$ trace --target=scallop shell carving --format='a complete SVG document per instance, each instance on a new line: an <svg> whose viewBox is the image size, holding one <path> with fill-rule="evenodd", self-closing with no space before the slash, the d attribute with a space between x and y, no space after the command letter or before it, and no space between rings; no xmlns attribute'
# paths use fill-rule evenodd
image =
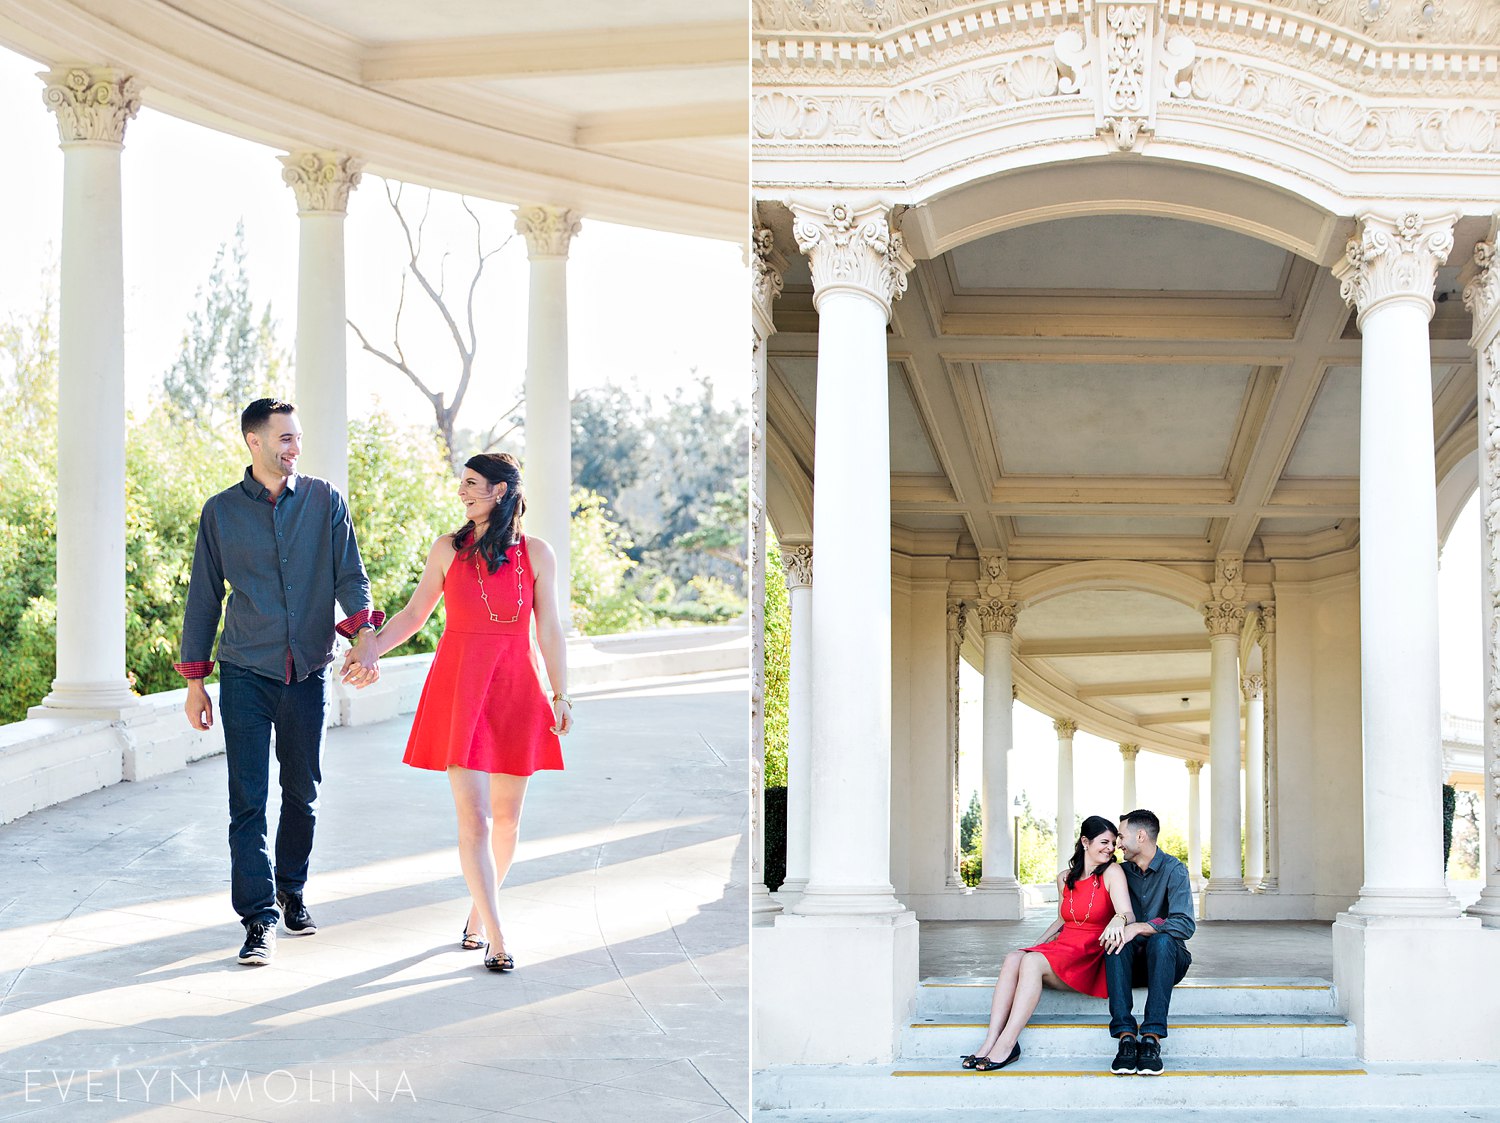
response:
<svg viewBox="0 0 1500 1123"><path fill-rule="evenodd" d="M1056 64L1047 58L1037 55L1026 55L1016 61L1010 68L1006 77L1006 86L1017 100L1025 100L1056 95L1059 89L1059 74Z"/></svg>
<svg viewBox="0 0 1500 1123"><path fill-rule="evenodd" d="M756 99L752 115L752 127L759 139L796 139L802 135L804 108L800 100L783 93L775 92Z"/></svg>
<svg viewBox="0 0 1500 1123"><path fill-rule="evenodd" d="M903 90L886 102L884 115L890 131L898 136L903 136L936 123L938 116L937 106L933 98L922 90Z"/></svg>
<svg viewBox="0 0 1500 1123"><path fill-rule="evenodd" d="M1369 115L1367 110L1353 99L1335 94L1324 99L1316 108L1313 120L1314 128L1319 132L1329 136L1343 144L1352 144L1364 130Z"/></svg>
<svg viewBox="0 0 1500 1123"><path fill-rule="evenodd" d="M1246 77L1240 66L1224 58L1216 56L1204 59L1195 66L1191 80L1192 93L1195 98L1223 105L1231 105L1237 101L1245 87Z"/></svg>
<svg viewBox="0 0 1500 1123"><path fill-rule="evenodd" d="M1279 116L1291 116L1293 109L1302 93L1302 87L1292 79L1278 74L1267 81L1264 88L1264 110Z"/></svg>
<svg viewBox="0 0 1500 1123"><path fill-rule="evenodd" d="M1483 152L1488 150L1495 136L1495 122L1493 114L1470 107L1461 108L1452 112L1443 126L1442 135L1444 146L1449 152Z"/></svg>

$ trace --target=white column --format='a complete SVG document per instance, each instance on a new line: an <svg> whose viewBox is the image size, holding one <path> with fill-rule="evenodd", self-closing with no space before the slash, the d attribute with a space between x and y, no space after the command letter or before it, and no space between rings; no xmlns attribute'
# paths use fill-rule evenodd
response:
<svg viewBox="0 0 1500 1123"><path fill-rule="evenodd" d="M1120 743L1119 748L1123 763L1122 812L1127 812L1138 808L1136 769L1136 763L1140 750L1140 745L1132 743Z"/></svg>
<svg viewBox="0 0 1500 1123"><path fill-rule="evenodd" d="M948 871L945 883L949 889L966 889L961 874L961 817L967 809L960 788L960 673L963 647L966 640L970 606L960 599L954 598L947 603L947 659L946 762L950 804L947 829Z"/></svg>
<svg viewBox="0 0 1500 1123"><path fill-rule="evenodd" d="M348 486L348 426L344 222L349 192L360 183L362 161L336 151L297 151L279 158L283 166L282 179L296 194L299 222L298 307L295 353L296 402L304 436L300 467L306 474L326 479L347 496Z"/></svg>
<svg viewBox="0 0 1500 1123"><path fill-rule="evenodd" d="M1244 877L1248 888L1258 888L1265 874L1264 849L1264 799L1264 675L1252 673L1241 677L1241 691L1246 701L1245 734L1245 850Z"/></svg>
<svg viewBox="0 0 1500 1123"><path fill-rule="evenodd" d="M1073 843L1078 839L1078 814L1073 808L1073 734L1078 733L1078 723L1071 718L1060 717L1051 724L1057 735L1057 869L1064 869L1073 859Z"/></svg>
<svg viewBox="0 0 1500 1123"><path fill-rule="evenodd" d="M1279 799L1277 750L1276 669L1276 646L1275 642L1276 610L1274 602L1262 602L1260 607L1261 631L1260 641L1261 663L1265 680L1263 734L1265 761L1265 871L1259 888L1266 893L1279 891L1279 846L1278 823Z"/></svg>
<svg viewBox="0 0 1500 1123"><path fill-rule="evenodd" d="M1008 760L1013 741L1013 631L1016 619L1016 603L1006 597L1010 586L1005 582L1003 595L981 597L977 604L984 649L982 720L982 876L977 889L1018 894L1010 813Z"/></svg>
<svg viewBox="0 0 1500 1123"><path fill-rule="evenodd" d="M528 206L517 209L516 229L526 240L530 265L530 285L528 303L527 365L524 383L525 409L525 477L528 529L551 545L558 561L557 600L565 631L574 634L571 613L571 556L569 534L571 519L571 431L568 352L566 263L571 240L582 226L578 212L553 206Z"/></svg>
<svg viewBox="0 0 1500 1123"><path fill-rule="evenodd" d="M138 704L125 675L125 430L122 219L120 164L126 122L139 110L139 90L133 78L114 69L71 67L46 72L45 102L56 115L64 158L59 353L56 676L44 707L111 714Z"/></svg>
<svg viewBox="0 0 1500 1123"><path fill-rule="evenodd" d="M814 523L817 545L814 572L819 592L813 603L813 676L820 702L813 710L812 819L809 882L795 910L801 914L881 915L903 912L890 883L891 609L888 364L886 338L891 302L903 291L912 262L883 205L859 209L842 204L819 208L793 203L794 236L810 264L819 319L815 453Z"/></svg>
<svg viewBox="0 0 1500 1123"><path fill-rule="evenodd" d="M1472 337L1478 360L1481 544L1482 618L1485 641L1484 682L1484 801L1481 851L1485 877L1479 900L1467 910L1469 915L1481 917L1485 925L1500 927L1500 255L1497 251L1496 228L1489 239L1476 245L1472 265L1473 277L1464 289L1464 305L1473 313L1474 333Z"/></svg>
<svg viewBox="0 0 1500 1123"><path fill-rule="evenodd" d="M810 546L801 545L782 549L790 606L790 663L789 672L786 879L778 893L788 905L800 897L808 882L812 806L811 799L811 728L813 712L811 619L813 552Z"/></svg>
<svg viewBox="0 0 1500 1123"><path fill-rule="evenodd" d="M1428 330L1436 271L1451 251L1454 215L1428 218L1412 213L1396 218L1361 215L1361 232L1337 270L1345 300L1356 307L1361 334L1360 503L1361 652L1364 746L1364 882L1353 914L1453 916L1460 910L1444 883L1441 848L1441 765L1438 678L1437 545L1431 366ZM1391 845L1390 832L1394 823L1401 823L1401 845Z"/></svg>
<svg viewBox="0 0 1500 1123"><path fill-rule="evenodd" d="M1202 875L1201 780L1200 776L1203 762L1191 759L1184 762L1188 776L1188 869L1192 890L1197 893L1202 887Z"/></svg>
<svg viewBox="0 0 1500 1123"><path fill-rule="evenodd" d="M1205 892L1204 915L1209 919L1209 898L1216 893L1240 893L1245 889L1239 858L1241 846L1240 751L1240 698L1238 664L1240 633L1246 612L1243 603L1242 562L1238 555L1225 554L1216 559L1216 578L1212 589L1213 599L1205 605L1205 620L1210 633L1211 671L1210 717L1211 809L1211 875Z"/></svg>
<svg viewBox="0 0 1500 1123"><path fill-rule="evenodd" d="M750 587L751 685L750 692L751 772L750 893L752 914L766 915L780 912L783 904L771 898L765 882L765 732L764 615L766 572L766 452L765 448L767 347L775 328L771 305L781 290L784 259L775 252L771 230L756 226L751 232L752 300L752 407L748 498ZM801 884L793 888L794 895L805 883L805 872ZM788 801L792 791L788 776Z"/></svg>

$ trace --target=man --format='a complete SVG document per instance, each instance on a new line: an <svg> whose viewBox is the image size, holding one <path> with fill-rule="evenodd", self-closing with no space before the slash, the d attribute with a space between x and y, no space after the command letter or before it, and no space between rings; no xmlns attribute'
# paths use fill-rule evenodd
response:
<svg viewBox="0 0 1500 1123"><path fill-rule="evenodd" d="M230 591L217 653L228 772L232 903L247 931L239 963L264 966L274 955L277 920L292 933L313 934L317 928L302 899L313 839L325 710L325 669L332 659L335 630L355 641L341 671L346 682L365 686L379 677L374 634L384 615L371 609L369 586L343 497L325 480L296 475L302 433L292 404L267 397L251 403L242 413L242 434L253 460L240 482L207 500L200 517L184 620L179 671L188 681L185 713L194 729L210 728L214 710L203 683L214 667L212 653L227 581ZM273 866L267 843L267 807L271 735L273 728L282 795ZM348 615L335 629L335 598Z"/></svg>
<svg viewBox="0 0 1500 1123"><path fill-rule="evenodd" d="M1195 932L1194 910L1187 868L1179 860L1156 847L1160 826L1158 817L1149 810L1137 809L1121 817L1118 845L1125 859L1124 867L1135 922L1100 938L1106 949L1105 964L1110 1014L1110 1035L1119 1039L1118 1051L1110 1070L1116 1074L1160 1075L1163 1068L1158 1041L1167 1036L1167 1018L1172 988L1183 978L1192 960L1185 943ZM1142 1025L1134 1019L1132 987L1141 985L1148 989Z"/></svg>

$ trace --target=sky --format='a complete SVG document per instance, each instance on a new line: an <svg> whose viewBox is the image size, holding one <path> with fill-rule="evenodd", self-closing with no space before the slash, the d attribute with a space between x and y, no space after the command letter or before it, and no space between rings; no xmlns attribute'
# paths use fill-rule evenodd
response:
<svg viewBox="0 0 1500 1123"><path fill-rule="evenodd" d="M208 276L218 246L232 238L237 221L244 221L251 288L257 311L269 300L282 346L291 351L295 336L298 222L293 192L280 180L279 152L144 108L127 127L122 163L124 231L127 399L134 410L147 406L176 355L196 291ZM569 257L570 386L576 391L613 382L659 398L699 376L712 377L720 407L748 407L747 272L739 245L590 221L586 215ZM38 63L0 48L0 102L6 123L8 170L0 180L0 212L9 217L0 250L0 317L31 314L40 306L41 280L56 264L60 244L62 160L54 117L43 105ZM479 344L472 389L459 422L464 428L485 429L518 397L525 367L528 266L524 241L517 235L488 263L476 297ZM347 314L379 345L389 345L406 249L380 179L368 175L351 196L346 224ZM404 378L364 351L349 333L350 414L379 402L396 415L428 416L429 404ZM434 261L450 248L449 288L466 290L474 240L473 225L453 194L435 193L426 237ZM456 357L440 320L411 293L402 334L407 353L445 387L457 384ZM489 250L514 233L513 207L476 199ZM404 204L417 211L426 189L407 187Z"/></svg>

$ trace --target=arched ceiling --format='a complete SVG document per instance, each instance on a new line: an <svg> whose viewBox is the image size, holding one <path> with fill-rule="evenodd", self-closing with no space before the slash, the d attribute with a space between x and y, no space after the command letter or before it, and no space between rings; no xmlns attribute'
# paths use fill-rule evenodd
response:
<svg viewBox="0 0 1500 1123"><path fill-rule="evenodd" d="M743 240L747 194L746 13L742 0L701 0L688 10L677 0L643 0L627 5L581 0L565 4L498 4L483 0L80 0L8 0L0 9L0 43L47 64L113 64L140 77L145 104L214 128L283 149L334 148L363 157L374 173L509 202L563 205L607 221L732 240Z"/></svg>
<svg viewBox="0 0 1500 1123"><path fill-rule="evenodd" d="M1135 214L1068 217L990 232L918 262L893 313L888 349L891 412L893 541L898 552L977 559L978 550L1006 552L1014 578L1069 561L1153 562L1208 580L1218 553L1243 553L1250 582L1268 595L1278 566L1321 565L1327 573L1353 569L1358 539L1360 338L1330 270L1268 241L1179 217ZM1017 627L1017 681L1023 699L1053 708L1065 699L1087 730L1184 755L1201 755L1207 743L1208 635L1198 612L1161 596L1124 589L1071 592L1023 609ZM773 524L782 525L778 494L811 494L816 393L816 319L805 261L794 258L776 313L769 392ZM1432 333L1432 388L1439 475L1459 477L1478 436L1474 360L1456 267L1442 269ZM780 245L793 244L778 208L761 204ZM950 576L961 582L975 561L950 565ZM796 475L795 490L774 478Z"/></svg>

